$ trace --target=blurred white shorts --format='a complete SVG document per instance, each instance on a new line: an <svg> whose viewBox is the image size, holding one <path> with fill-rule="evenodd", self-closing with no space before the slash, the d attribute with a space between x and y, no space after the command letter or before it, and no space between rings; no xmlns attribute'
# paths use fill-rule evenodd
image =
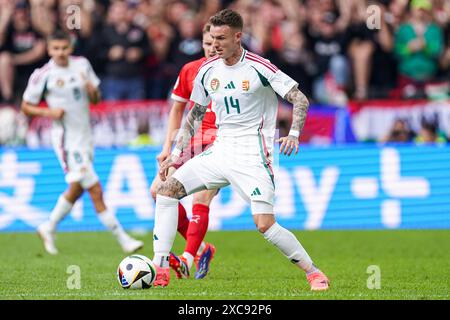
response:
<svg viewBox="0 0 450 320"><path fill-rule="evenodd" d="M99 181L99 179L94 169L93 164L93 151L66 150L56 147L54 149L59 161L61 166L65 173L65 179L66 183L71 184L69 183L79 182L83 189L89 189Z"/></svg>

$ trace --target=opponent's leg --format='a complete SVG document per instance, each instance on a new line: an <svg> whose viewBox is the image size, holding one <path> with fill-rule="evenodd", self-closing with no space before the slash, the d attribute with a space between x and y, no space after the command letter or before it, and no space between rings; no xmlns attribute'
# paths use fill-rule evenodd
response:
<svg viewBox="0 0 450 320"><path fill-rule="evenodd" d="M320 290L327 290L329 287L329 280L314 264L306 251L292 232L284 228L276 222L273 212L270 208L272 205L262 202L256 201L252 201L252 208L254 221L257 227L258 231L262 233L265 239L277 247L289 260L300 268L305 271L308 280L311 286L311 290L319 291Z"/></svg>
<svg viewBox="0 0 450 320"><path fill-rule="evenodd" d="M171 267L176 273L178 279L189 277L189 273L193 263L196 262L197 267L196 272L196 279L203 278L207 273L209 268L209 264L213 257L215 250L214 246L203 242L208 226L209 220L209 206L213 198L217 194L217 190L204 190L194 194L192 216L187 233L187 240L184 252L181 256L177 256L173 253L171 253L169 263ZM202 271L201 276L197 275L199 270L198 263L201 259L202 263Z"/></svg>
<svg viewBox="0 0 450 320"><path fill-rule="evenodd" d="M144 243L131 237L126 233L114 214L108 210L104 202L102 189L100 184L101 183L97 182L87 190L88 191L99 219L106 228L112 232L121 246L124 252L131 253L136 251L143 247Z"/></svg>
<svg viewBox="0 0 450 320"><path fill-rule="evenodd" d="M50 254L54 255L58 253L58 251L55 245L55 233L57 226L71 210L75 202L80 198L83 193L83 189L79 182L69 183L68 189L64 192L66 193L60 195L57 202L50 215L49 220L39 225L37 231L44 244L45 250Z"/></svg>
<svg viewBox="0 0 450 320"><path fill-rule="evenodd" d="M208 274L210 263L214 256L215 252L215 248L212 244L206 243L203 240L207 231L209 220L209 207L212 200L217 193L217 189L213 190L205 190L194 194L192 216L189 226L187 237L187 241L183 255L178 259L185 263L188 271L191 268L194 261L196 265L195 279L202 279ZM177 277L186 277L186 274L184 274L177 272ZM173 268L176 270L183 270L183 268ZM177 259L170 259L176 263Z"/></svg>

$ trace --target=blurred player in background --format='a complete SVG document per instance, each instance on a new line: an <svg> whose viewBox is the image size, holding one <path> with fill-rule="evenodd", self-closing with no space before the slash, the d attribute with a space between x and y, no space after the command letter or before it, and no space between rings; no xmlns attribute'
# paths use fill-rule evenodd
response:
<svg viewBox="0 0 450 320"><path fill-rule="evenodd" d="M208 227L209 217L209 207L213 197L217 194L218 190L205 190L194 194L193 198L192 217L190 221L187 217L185 209L181 203L178 204L178 232L187 240L183 255L179 257L171 252L169 262L171 267L176 273L177 278L188 278L193 262L196 266L195 279L202 279L207 275L211 261L215 253L215 248L212 244L203 242ZM206 24L203 29L203 48L205 57L186 64L182 68L178 77L171 96L174 102L169 115L168 129L162 152L158 155L157 159L160 164L167 159L170 155L175 134L181 126L184 111L192 92L195 77L202 63L215 55L210 34L210 25ZM181 163L170 170L169 176L184 163L205 150L213 143L216 135L215 115L209 106L201 126L201 130L193 137L190 143L181 156ZM152 196L156 200L156 190L161 181L158 174L152 183L151 190Z"/></svg>
<svg viewBox="0 0 450 320"><path fill-rule="evenodd" d="M74 204L82 195L84 190L88 191L100 220L104 226L112 232L125 252L130 253L139 249L143 246L143 242L134 239L125 232L113 213L107 210L104 202L102 189L97 175L93 167L93 141L90 125L89 102L96 103L100 100L100 92L98 88L100 81L94 72L88 60L83 57L70 56L73 50L69 35L61 31L57 31L47 39L47 49L51 60L41 68L35 70L29 79L27 87L23 95L22 110L27 116L40 116L47 117L53 120L52 133L52 141L55 152L65 172L65 179L69 186L65 193L60 196L50 216L49 220L38 227L38 233L43 241L46 251L51 254L58 254L54 239L57 224L71 211ZM38 106L43 98L47 101L48 108L42 108Z"/></svg>
<svg viewBox="0 0 450 320"><path fill-rule="evenodd" d="M255 224L266 240L274 245L293 263L304 271L312 290L316 291L329 289L329 280L315 265L308 254L294 235L275 221L273 206L275 190L273 171L271 167L278 105L276 93L293 104L293 122L288 136L280 138L280 151L289 156L293 151L298 152L299 137L305 122L309 103L306 97L298 88L299 84L268 61L242 48L241 41L243 25L242 17L232 10L226 9L210 18L211 28L210 33L213 40L213 46L217 55L203 63L195 79L191 99L195 103L186 119L176 146L171 155L161 164L159 173L162 181L157 190L153 246L154 250L154 261L157 271L155 286L168 286L170 278L168 257L176 234L177 212L179 200L187 195L203 189L215 189L231 184L250 205ZM211 102L217 118L218 133L214 145L204 152L190 160L166 180L167 169L180 162L180 155L196 132Z"/></svg>

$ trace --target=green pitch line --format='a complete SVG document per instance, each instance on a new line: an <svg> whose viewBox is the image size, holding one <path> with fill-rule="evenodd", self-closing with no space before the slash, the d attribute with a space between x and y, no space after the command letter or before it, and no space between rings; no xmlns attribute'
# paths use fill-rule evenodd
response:
<svg viewBox="0 0 450 320"><path fill-rule="evenodd" d="M319 293L310 292L304 274L288 261L257 232L208 232L206 240L214 243L217 249L216 256L212 263L210 275L202 280L177 280L172 272L171 287L136 291L121 289L116 279L116 269L120 261L125 257L110 234L101 232L91 233L61 233L57 235L58 256L50 256L45 253L38 237L31 233L13 234L0 234L0 299L256 299L446 299L450 299L450 231L443 230L425 231L329 231L295 232L318 266L327 274L331 281L331 291ZM139 253L151 257L152 248L151 235L136 236L145 241L146 246ZM74 273L79 266L81 289L68 289L67 284L75 286ZM182 239L177 235L174 251L180 253L184 246ZM376 269L380 271L380 289L368 289L367 284L372 287L376 286Z"/></svg>

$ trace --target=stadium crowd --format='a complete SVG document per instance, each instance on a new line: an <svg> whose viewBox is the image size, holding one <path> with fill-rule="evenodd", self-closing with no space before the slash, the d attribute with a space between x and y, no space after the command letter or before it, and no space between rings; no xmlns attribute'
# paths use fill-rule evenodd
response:
<svg viewBox="0 0 450 320"><path fill-rule="evenodd" d="M167 99L181 67L188 62L202 57L201 28L211 15L225 7L233 8L243 15L245 28L243 43L250 50L269 59L301 84L300 89L315 103L345 106L349 100L423 98L448 94L450 74L450 1L444 0L139 0L0 0L0 103L18 103L32 71L46 62L45 37L58 28L68 31L72 36L76 55L86 56L102 79L101 89L104 100Z"/></svg>

